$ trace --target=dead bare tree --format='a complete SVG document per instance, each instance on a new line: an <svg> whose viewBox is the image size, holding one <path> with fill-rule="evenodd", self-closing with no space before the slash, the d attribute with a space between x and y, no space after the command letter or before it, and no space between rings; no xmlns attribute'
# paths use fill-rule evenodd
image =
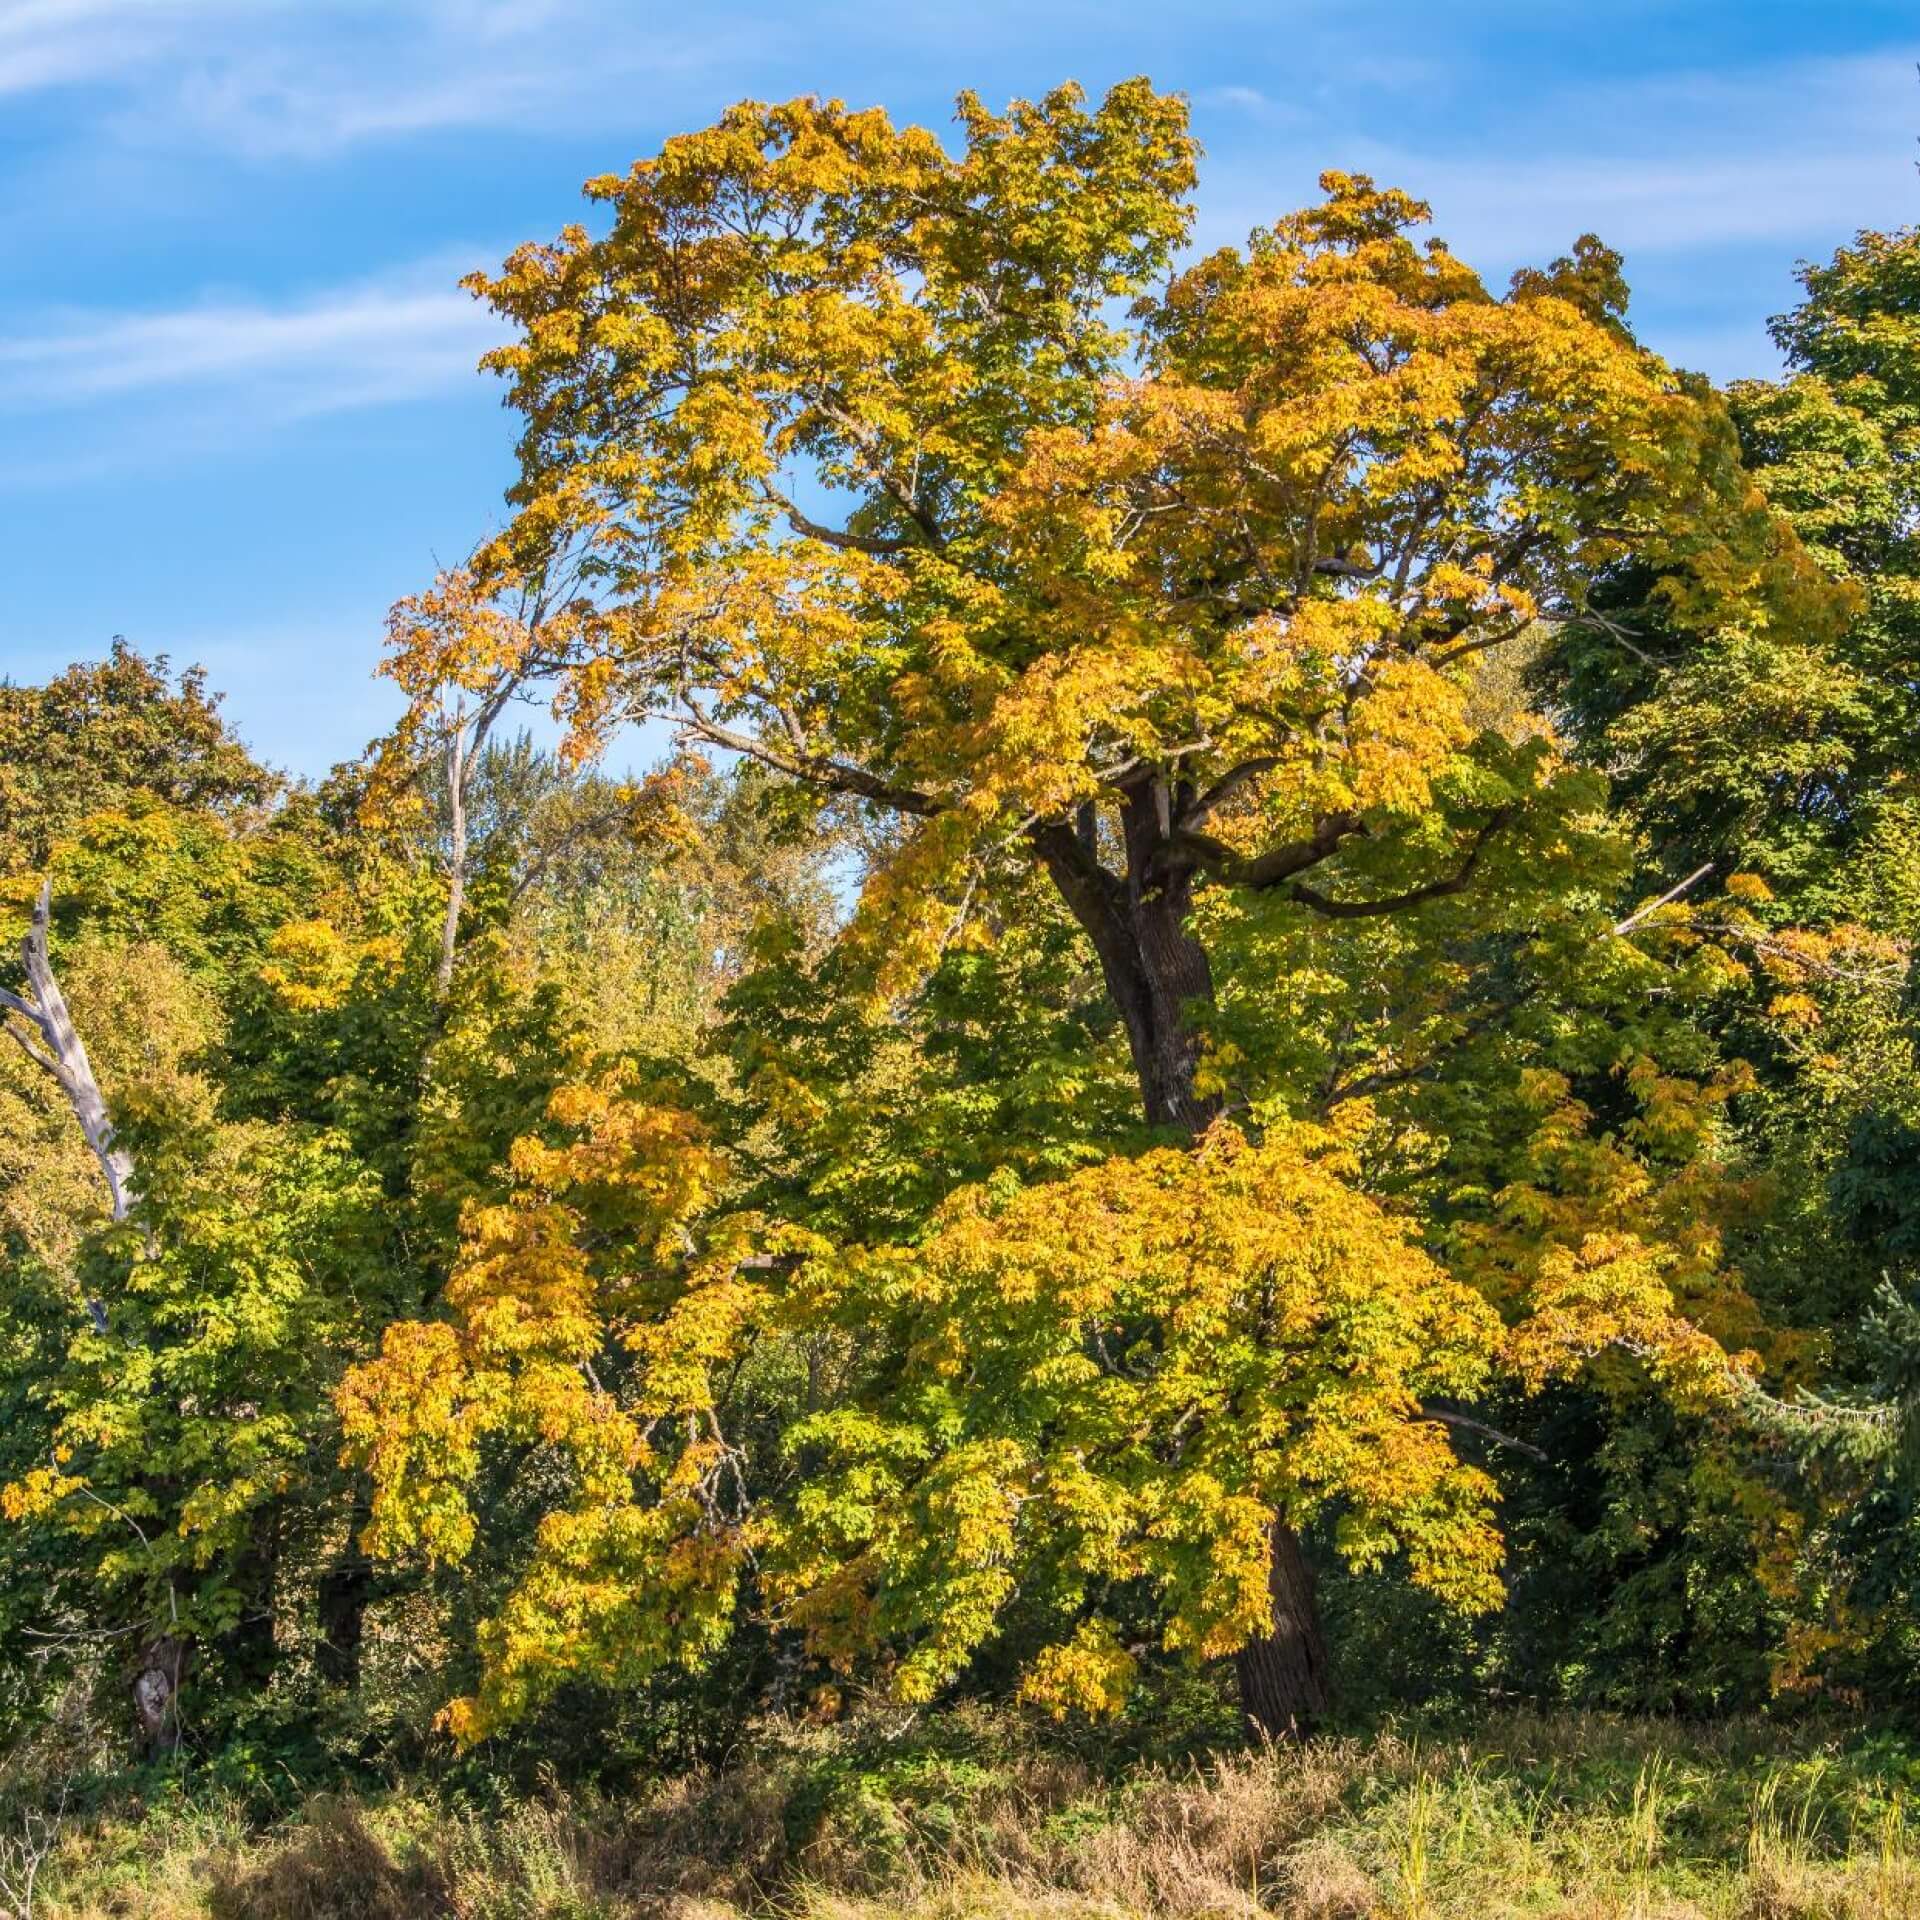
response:
<svg viewBox="0 0 1920 1920"><path fill-rule="evenodd" d="M126 1221L136 1202L133 1160L116 1139L106 1100L48 955L52 881L42 885L20 951L27 989L26 997L0 988L0 1027L60 1089L100 1167L108 1189L113 1222ZM132 1683L133 1704L142 1740L149 1752L172 1751L179 1739L178 1695L189 1649L171 1621L146 1637ZM104 1303L90 1296L85 1304L96 1331L104 1333L108 1324ZM22 1854L28 1908L38 1859ZM100 1500L128 1524L150 1551L146 1534L130 1516Z"/></svg>
<svg viewBox="0 0 1920 1920"><path fill-rule="evenodd" d="M29 1808L23 1813L18 1829L0 1837L0 1899L10 1920L34 1920L36 1896L42 1867L58 1846L64 1824L70 1782L62 1780L57 1801L52 1808Z"/></svg>
<svg viewBox="0 0 1920 1920"><path fill-rule="evenodd" d="M58 1085L99 1164L109 1192L112 1221L125 1221L136 1202L132 1156L117 1144L105 1098L50 961L48 946L51 896L50 878L41 887L20 952L30 998L0 988L0 1028ZM98 1331L105 1331L105 1310L100 1300L88 1298L86 1307Z"/></svg>
<svg viewBox="0 0 1920 1920"><path fill-rule="evenodd" d="M134 1204L132 1157L117 1146L105 1099L50 962L48 951L51 880L42 885L20 952L31 999L0 989L0 1026L60 1088L102 1170L110 1195L113 1221L124 1221ZM29 1024L29 1032L4 1015L15 1015Z"/></svg>

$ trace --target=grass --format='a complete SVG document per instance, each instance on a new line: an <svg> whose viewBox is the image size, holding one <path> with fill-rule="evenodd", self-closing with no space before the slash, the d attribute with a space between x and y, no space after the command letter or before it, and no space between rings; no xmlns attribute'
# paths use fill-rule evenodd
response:
<svg viewBox="0 0 1920 1920"><path fill-rule="evenodd" d="M633 1802L556 1789L491 1812L417 1793L314 1798L292 1819L258 1830L233 1803L186 1793L144 1810L122 1802L67 1821L42 1870L34 1920L623 1920L628 1916L789 1920L1089 1920L1277 1914L1324 1920L1546 1920L1878 1920L1920 1915L1920 1849L1907 1810L1920 1781L1920 1748L1890 1737L1744 1721L1705 1728L1587 1716L1500 1716L1469 1739L1438 1743L1389 1734L1112 1774L1006 1720L955 1713L906 1730L772 1728L752 1761L726 1774L685 1777Z"/></svg>

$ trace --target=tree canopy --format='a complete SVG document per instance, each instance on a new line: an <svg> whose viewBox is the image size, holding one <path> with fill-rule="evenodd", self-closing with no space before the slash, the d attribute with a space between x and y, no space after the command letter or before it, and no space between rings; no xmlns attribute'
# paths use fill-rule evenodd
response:
<svg viewBox="0 0 1920 1920"><path fill-rule="evenodd" d="M1203 258L1190 250L1197 157L1182 101L1139 81L992 110L963 94L954 141L834 102L746 103L589 189L594 217L469 282L512 328L489 360L522 424L506 523L392 612L386 671L407 702L395 730L313 789L257 765L204 686L130 650L0 698L0 895L24 960L4 984L0 1224L0 1710L46 1712L57 1650L130 1698L146 1746L243 1741L270 1719L304 1764L491 1740L522 1756L713 1751L754 1714L998 1694L1057 1717L1145 1714L1189 1670L1278 1736L1323 1722L1339 1691L1702 1705L1914 1680L1908 1429L1920 1099L1912 1021L1915 237L1862 234L1777 325L1788 377L1718 390L1635 340L1620 259L1593 237L1490 290L1406 193L1330 172L1317 202ZM615 771L636 721L675 735L660 765ZM551 752L508 723L531 701L561 723Z"/></svg>

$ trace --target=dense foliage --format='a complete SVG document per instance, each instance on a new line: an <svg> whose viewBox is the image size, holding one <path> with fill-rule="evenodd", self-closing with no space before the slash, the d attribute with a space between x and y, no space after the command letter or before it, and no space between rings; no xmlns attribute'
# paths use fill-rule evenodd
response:
<svg viewBox="0 0 1920 1920"><path fill-rule="evenodd" d="M393 613L388 671L408 702L396 732L314 789L255 765L202 683L130 651L0 695L0 896L23 948L0 1069L0 1710L17 1733L86 1697L134 1742L331 1773L491 1742L507 1766L633 1769L723 1750L750 1719L985 1695L1060 1719L1221 1731L1223 1701L1272 1734L1375 1708L1511 1698L1698 1710L1799 1695L1912 1704L1920 1687L1920 1013L1909 959L1920 928L1920 236L1862 234L1776 326L1788 376L1717 392L1635 341L1618 260L1591 238L1497 294L1437 240L1420 203L1347 174L1239 249L1186 259L1195 156L1180 102L1140 82L991 112L963 96L959 146L832 104L748 105L590 190L604 215L474 281L517 333L492 359L525 423L508 527ZM601 764L631 721L672 727L672 754L638 779ZM503 724L529 698L559 718L552 751ZM80 1124L92 1075L112 1134Z"/></svg>

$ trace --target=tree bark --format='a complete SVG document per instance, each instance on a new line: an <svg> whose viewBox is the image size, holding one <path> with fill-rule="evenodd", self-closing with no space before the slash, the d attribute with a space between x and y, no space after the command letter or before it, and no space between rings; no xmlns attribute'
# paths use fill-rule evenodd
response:
<svg viewBox="0 0 1920 1920"><path fill-rule="evenodd" d="M188 1641L171 1633L160 1633L143 1644L131 1689L131 1693L141 1749L146 1758L161 1758L176 1752L181 1742L182 1730L178 1702L189 1653Z"/></svg>
<svg viewBox="0 0 1920 1920"><path fill-rule="evenodd" d="M1085 812L1078 826L1059 821L1034 832L1034 848L1095 948L1106 985L1126 1030L1148 1123L1196 1136L1218 1115L1219 1103L1194 1092L1200 1042L1186 1014L1191 1005L1212 1003L1213 985L1206 950L1186 928L1195 877L1192 866L1163 862L1168 802L1164 783L1153 780L1123 794L1122 815L1126 872L1113 875L1098 859Z"/></svg>
<svg viewBox="0 0 1920 1920"><path fill-rule="evenodd" d="M1295 1532L1276 1519L1270 1537L1272 1561L1269 1579L1273 1630L1248 1642L1234 1658L1242 1711L1251 1729L1273 1740L1301 1740L1323 1718L1330 1701L1330 1659L1316 1601L1314 1577Z"/></svg>
<svg viewBox="0 0 1920 1920"><path fill-rule="evenodd" d="M1120 825L1126 872L1116 876L1100 862L1091 806L1074 823L1056 822L1033 833L1034 848L1095 949L1106 985L1126 1027L1146 1120L1196 1138L1220 1114L1220 1101L1195 1089L1200 1043L1191 1012L1214 1002L1208 953L1187 927L1196 874L1192 865L1173 855L1171 823L1191 798L1154 775L1121 790ZM1272 1630L1250 1641L1235 1658L1242 1708L1250 1724L1272 1739L1299 1739L1324 1716L1329 1702L1329 1661L1312 1575L1295 1532L1276 1517L1271 1535Z"/></svg>
<svg viewBox="0 0 1920 1920"><path fill-rule="evenodd" d="M20 1015L36 1030L37 1040L9 1023L4 1029L59 1086L101 1168L109 1193L113 1221L125 1220L135 1201L131 1156L116 1145L105 1099L50 963L48 947L51 887L49 879L40 890L20 952L32 1000L0 991L0 1018L6 1011Z"/></svg>
<svg viewBox="0 0 1920 1920"><path fill-rule="evenodd" d="M369 1515L364 1501L356 1500L349 1521L346 1539L318 1582L316 1617L317 1634L314 1651L316 1669L323 1682L352 1692L359 1687L366 1610L376 1595L373 1567L359 1537Z"/></svg>
<svg viewBox="0 0 1920 1920"><path fill-rule="evenodd" d="M464 904L468 849L467 843L466 790L468 775L468 745L462 726L457 722L447 745L447 772L451 813L448 888L435 981L436 998L444 999L449 992L455 963L460 920Z"/></svg>
<svg viewBox="0 0 1920 1920"><path fill-rule="evenodd" d="M258 1697L271 1686L277 1660L276 1613L281 1513L276 1505L257 1510L251 1525L249 1544L233 1565L232 1576L245 1597L245 1612L218 1644L226 1683L237 1691Z"/></svg>

